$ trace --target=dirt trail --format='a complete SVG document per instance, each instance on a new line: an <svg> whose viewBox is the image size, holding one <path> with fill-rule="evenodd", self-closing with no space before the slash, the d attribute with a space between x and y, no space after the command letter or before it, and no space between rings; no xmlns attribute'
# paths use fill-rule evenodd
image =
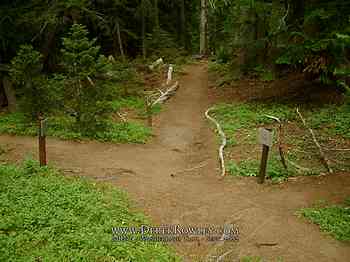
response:
<svg viewBox="0 0 350 262"><path fill-rule="evenodd" d="M229 250L234 250L224 261L236 261L237 256L262 256L268 261L276 261L279 256L285 261L316 261L321 262L340 261L350 261L350 246L335 240L331 237L321 233L318 228L297 217L295 213L298 209L308 206L320 199L325 199L337 201L344 198L350 191L350 180L348 175L342 174L319 178L304 178L300 181L281 185L268 185L258 186L254 180L244 178L228 178L222 181L218 180L219 172L216 152L217 148L216 139L204 117L204 112L210 106L206 63L187 66L187 74L180 79L181 87L175 97L166 104L163 111L155 121L155 137L148 145L118 145L93 142L80 143L48 139L49 160L62 168L69 174L87 176L102 181L107 181L127 191L140 209L152 218L154 224L211 225L221 226L225 223L234 223L240 227L240 243L226 242L222 247L221 254ZM174 246L184 257L184 261L202 261L215 248L215 244L201 241L193 243L181 243ZM14 159L22 159L25 154L30 153L36 155L36 139L23 137L0 136L0 143L7 144L13 149L10 157ZM205 164L205 167L188 172L178 173L175 172ZM258 247L255 243L277 243L277 245Z"/></svg>

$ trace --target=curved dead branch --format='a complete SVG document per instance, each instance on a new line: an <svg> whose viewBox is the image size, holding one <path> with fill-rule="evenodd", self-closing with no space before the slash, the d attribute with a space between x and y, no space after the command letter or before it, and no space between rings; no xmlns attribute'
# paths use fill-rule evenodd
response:
<svg viewBox="0 0 350 262"><path fill-rule="evenodd" d="M333 171L331 167L330 166L329 161L324 152L315 135L315 134L311 128L307 125L306 121L303 117L298 108L297 107L296 111L300 118L303 124L309 131L313 140L313 141L317 148L318 148L321 162L327 170L329 173L333 173Z"/></svg>
<svg viewBox="0 0 350 262"><path fill-rule="evenodd" d="M279 152L282 164L286 171L287 170L288 172L287 163L286 165L285 155L283 149L283 128L282 121L278 118L274 116L269 115L265 115L265 116L278 122L279 126L278 138L278 142Z"/></svg>
<svg viewBox="0 0 350 262"><path fill-rule="evenodd" d="M227 140L225 134L222 129L220 125L214 118L209 115L209 112L214 109L213 108L209 108L205 113L206 118L208 119L215 124L218 131L221 137L222 141L222 143L219 149L219 156L221 167L221 176L224 177L226 173L224 157L224 149L227 143Z"/></svg>

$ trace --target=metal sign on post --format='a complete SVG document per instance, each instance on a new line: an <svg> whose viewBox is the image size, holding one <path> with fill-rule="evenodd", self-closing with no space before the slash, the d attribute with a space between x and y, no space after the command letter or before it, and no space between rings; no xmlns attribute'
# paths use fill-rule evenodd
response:
<svg viewBox="0 0 350 262"><path fill-rule="evenodd" d="M267 145L265 146L271 147L273 143L273 134L272 130L263 128L259 128L258 139L260 144Z"/></svg>
<svg viewBox="0 0 350 262"><path fill-rule="evenodd" d="M258 183L260 184L264 183L265 178L266 174L267 163L269 151L269 149L273 144L273 131L270 129L263 128L259 128L258 137L259 142L263 145L262 155L259 173L258 178Z"/></svg>

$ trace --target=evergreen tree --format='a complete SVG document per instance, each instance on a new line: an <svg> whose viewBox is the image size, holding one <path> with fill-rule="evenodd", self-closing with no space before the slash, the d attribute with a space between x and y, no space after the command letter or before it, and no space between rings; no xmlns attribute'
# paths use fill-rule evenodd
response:
<svg viewBox="0 0 350 262"><path fill-rule="evenodd" d="M107 73L111 70L111 66L103 55L99 55L100 47L96 46L96 39L90 40L87 38L88 32L85 26L78 24L74 24L71 28L68 37L63 38L63 47L62 51L63 55L64 81L66 100L66 106L72 113L76 120L76 127L84 134L89 135L101 129L105 129L108 118L108 114L111 109L109 101L111 101L113 90L109 82L109 78Z"/></svg>
<svg viewBox="0 0 350 262"><path fill-rule="evenodd" d="M54 109L60 97L60 92L56 89L57 85L51 85L51 81L42 73L42 56L39 52L34 50L32 46L28 45L22 45L16 57L12 58L10 73L13 81L16 85L18 93L22 98L20 101L20 105L22 110L29 118L33 120L37 119L39 115L43 115L48 113Z"/></svg>

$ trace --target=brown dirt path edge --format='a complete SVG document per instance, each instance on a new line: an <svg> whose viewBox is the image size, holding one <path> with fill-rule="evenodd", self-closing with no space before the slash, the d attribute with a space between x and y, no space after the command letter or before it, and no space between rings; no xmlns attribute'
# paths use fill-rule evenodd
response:
<svg viewBox="0 0 350 262"><path fill-rule="evenodd" d="M289 262L306 261L328 262L333 261L345 262L350 260L350 245L340 242L321 232L317 226L311 224L295 215L298 209L309 206L321 199L336 201L342 200L350 191L350 174L338 174L330 176L308 178L280 185L257 185L255 179L243 178L228 178L224 180L218 180L219 176L216 139L204 117L205 110L210 106L208 84L207 64L203 63L187 66L186 74L180 80L181 87L175 97L164 106L164 110L155 121L155 136L151 142L145 145L121 145L93 142L82 143L52 139L48 139L48 150L49 160L63 169L75 171L79 175L90 177L102 181L107 181L127 191L133 200L137 203L137 207L152 219L154 225L175 224L199 226L212 225L221 226L226 223L235 223L240 228L240 239L239 243L227 242L220 248L220 254L234 250L224 261L237 261L238 256L261 256L266 261L275 261L279 258ZM177 243L173 245L185 261L207 261L208 254L214 254L215 243L209 243L203 240L193 243ZM13 149L9 154L11 159L21 159L28 153L36 156L36 139L27 137L0 136L0 144L7 144ZM206 167L183 173L175 172L204 164ZM258 247L255 243L277 243L277 246L264 246Z"/></svg>

